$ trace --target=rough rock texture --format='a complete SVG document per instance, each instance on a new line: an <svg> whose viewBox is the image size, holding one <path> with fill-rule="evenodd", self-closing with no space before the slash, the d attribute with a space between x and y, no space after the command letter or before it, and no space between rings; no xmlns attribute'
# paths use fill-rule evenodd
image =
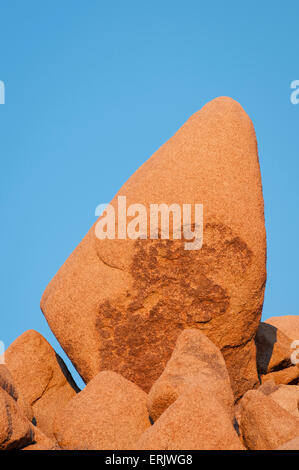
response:
<svg viewBox="0 0 299 470"><path fill-rule="evenodd" d="M73 380L64 363L45 339L40 334L33 330L29 330L16 339L10 346L5 353L6 364L13 377L15 383L19 394L27 405L32 406L34 417L39 428L50 437L53 435L53 421L56 413L61 408L74 396L78 390Z"/></svg>
<svg viewBox="0 0 299 470"><path fill-rule="evenodd" d="M261 315L266 277L266 245L262 189L254 128L250 119L239 104L226 97L213 100L192 116L175 135L152 156L124 185L111 203L117 210L118 196L126 196L127 205L138 203L144 204L149 215L149 204L193 204L204 204L203 248L199 250L185 250L185 240L173 240L155 239L99 240L95 234L96 223L91 229L48 286L41 300L41 308L55 335L85 381L91 380L100 370L112 368L147 391L161 374L171 354L180 330L188 327L201 329L222 351L230 374L235 395L240 396L257 382L255 348L254 339Z"/></svg>
<svg viewBox="0 0 299 470"><path fill-rule="evenodd" d="M130 450L141 435L150 425L146 404L147 394L137 386L114 372L106 371L100 373L57 414L54 426L55 436L60 446L64 449L89 450Z"/></svg>
<svg viewBox="0 0 299 470"><path fill-rule="evenodd" d="M297 437L285 443L276 449L277 450L299 450L299 434Z"/></svg>
<svg viewBox="0 0 299 470"><path fill-rule="evenodd" d="M270 379L266 381L257 388L257 390L267 396L274 392L274 391L278 390L280 385L278 385L274 382L275 381Z"/></svg>
<svg viewBox="0 0 299 470"><path fill-rule="evenodd" d="M295 365L290 367L264 375L261 375L261 380L262 384L263 384L270 380L277 384L288 384L297 385L299 382L299 367Z"/></svg>
<svg viewBox="0 0 299 470"><path fill-rule="evenodd" d="M191 387L174 402L161 416L141 437L134 447L139 450L242 450L243 447L231 422L232 421L218 401L213 395L203 391L202 387L196 385Z"/></svg>
<svg viewBox="0 0 299 470"><path fill-rule="evenodd" d="M179 336L173 353L162 374L152 387L148 396L148 407L151 418L156 421L163 412L183 393L191 386L197 384L204 390L214 395L227 411L228 415L233 419L234 413L234 400L229 377L223 357L219 350L200 330L194 329L186 329Z"/></svg>
<svg viewBox="0 0 299 470"><path fill-rule="evenodd" d="M10 372L7 367L3 364L0 364L0 387L7 392L10 396L16 400L18 400L18 394L15 383L14 384L13 378Z"/></svg>
<svg viewBox="0 0 299 470"><path fill-rule="evenodd" d="M268 396L277 403L283 408L298 418L299 418L299 386L291 385L279 385L276 390L275 390Z"/></svg>
<svg viewBox="0 0 299 470"><path fill-rule="evenodd" d="M268 396L256 390L252 390L247 392L240 402L241 410L240 428L243 441L247 448L253 450L274 450L282 444L296 437L299 433L299 419L294 416L280 406Z"/></svg>
<svg viewBox="0 0 299 470"><path fill-rule="evenodd" d="M282 331L283 333L293 340L299 340L299 315L285 315L287 316L272 317L266 320L266 323L270 324Z"/></svg>
<svg viewBox="0 0 299 470"><path fill-rule="evenodd" d="M34 432L33 427L29 421L20 410L15 400L6 392L0 387L0 450L4 450L19 449L33 441L34 437Z"/></svg>
<svg viewBox="0 0 299 470"><path fill-rule="evenodd" d="M0 387L6 391L11 397L17 401L18 406L23 414L27 417L30 422L32 421L33 417L33 412L32 408L29 403L24 400L23 395L19 396L17 389L12 376L9 370L4 364L0 364Z"/></svg>
<svg viewBox="0 0 299 470"><path fill-rule="evenodd" d="M34 428L34 438L33 442L29 445L23 448L22 450L60 450L60 448L58 445L57 441L46 436L39 428L35 427Z"/></svg>
<svg viewBox="0 0 299 470"><path fill-rule="evenodd" d="M256 337L257 355L257 366L259 374L265 374L292 366L291 357L292 352L291 347L292 340L275 327L269 324L261 322L258 328Z"/></svg>

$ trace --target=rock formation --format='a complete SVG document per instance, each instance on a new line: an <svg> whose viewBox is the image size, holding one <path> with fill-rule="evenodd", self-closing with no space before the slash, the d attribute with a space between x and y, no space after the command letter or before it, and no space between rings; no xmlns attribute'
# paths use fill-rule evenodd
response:
<svg viewBox="0 0 299 470"><path fill-rule="evenodd" d="M242 438L246 447L251 450L274 450L281 445L299 435L299 419L280 406L268 396L256 390L252 390L247 392L240 402L241 408L241 412L240 427Z"/></svg>
<svg viewBox="0 0 299 470"><path fill-rule="evenodd" d="M41 308L53 332L85 381L89 381L102 369L111 369L148 391L161 374L172 352L179 333L186 328L196 328L201 330L221 349L227 365L236 399L258 383L254 339L261 315L266 277L266 244L262 190L255 132L251 121L240 105L230 98L217 98L206 105L189 119L176 134L136 171L120 190L111 203L118 216L118 196L126 197L126 204L144 204L148 215L152 204L175 204L182 208L183 204L204 204L203 247L198 250L185 250L184 240L175 239L171 233L168 241L159 237L162 230L160 222L155 226L159 239L97 239L95 224L56 275L47 288L41 300ZM149 236L149 226L143 235ZM117 216L116 233L119 227Z"/></svg>
<svg viewBox="0 0 299 470"><path fill-rule="evenodd" d="M34 330L27 331L14 341L4 353L5 364L0 365L0 449L61 451L68 450L285 450L299 449L299 365L294 359L294 340L299 338L299 317L272 318L260 323L266 276L266 246L261 181L254 128L249 118L239 104L228 98L218 98L205 106L197 113L130 178L111 202L116 211L116 232L123 223L118 198L125 195L130 223L134 215L131 204L143 204L148 213L152 204L176 204L180 211L187 204L203 204L203 243L200 249L186 249L184 238L175 238L189 226L184 218L168 239L164 239L165 229L160 219L154 227L157 238L150 238L151 230L149 225L134 238L99 239L97 229L105 218L103 214L49 284L42 298L41 307L55 335L87 384L82 391L78 389L64 363L45 339ZM195 230L195 217L189 229Z"/></svg>
<svg viewBox="0 0 299 470"><path fill-rule="evenodd" d="M19 394L26 406L32 408L32 414L38 427L49 437L53 437L53 422L55 415L59 409L63 407L70 399L74 397L79 390L72 378L61 358L55 352L48 342L41 335L35 331L29 330L14 341L7 350L5 354L6 365L13 377Z"/></svg>

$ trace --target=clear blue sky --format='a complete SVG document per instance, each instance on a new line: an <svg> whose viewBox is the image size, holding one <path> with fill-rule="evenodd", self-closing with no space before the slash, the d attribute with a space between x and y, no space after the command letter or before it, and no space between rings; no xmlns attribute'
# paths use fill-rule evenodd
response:
<svg viewBox="0 0 299 470"><path fill-rule="evenodd" d="M39 308L39 301L45 287L94 222L94 209L100 203L109 201L130 175L196 111L215 96L228 95L239 101L252 118L257 132L263 183L268 244L268 277L263 318L275 315L298 314L298 182L298 139L299 107L290 103L291 82L299 78L298 57L299 35L297 2L275 1L227 1L150 1L52 0L43 2L36 0L0 0L0 80L5 81L6 103L0 106L1 206L1 306L1 324L0 337L7 346L25 330L32 328L42 333L65 359Z"/></svg>

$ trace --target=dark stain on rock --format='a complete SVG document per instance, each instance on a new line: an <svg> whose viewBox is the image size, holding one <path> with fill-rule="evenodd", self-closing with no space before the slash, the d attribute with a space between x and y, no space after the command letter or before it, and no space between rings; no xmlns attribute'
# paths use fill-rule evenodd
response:
<svg viewBox="0 0 299 470"><path fill-rule="evenodd" d="M99 314L95 324L101 341L99 349L101 368L114 370L148 391L154 381L158 378L171 354L180 331L189 327L197 328L220 315L224 315L230 304L229 293L213 279L217 278L217 272L228 266L232 276L242 276L251 262L252 254L245 243L223 224L206 224L204 228L204 242L201 250L188 251L184 249L184 240L164 240L160 238L153 240L136 240L134 244L134 254L130 268L130 273L134 281L134 290L129 292L120 299L105 302L99 305Z"/></svg>

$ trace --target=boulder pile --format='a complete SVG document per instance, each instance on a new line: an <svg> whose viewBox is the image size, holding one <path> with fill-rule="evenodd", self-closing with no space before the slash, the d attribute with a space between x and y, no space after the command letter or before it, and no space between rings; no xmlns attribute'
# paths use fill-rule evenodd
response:
<svg viewBox="0 0 299 470"><path fill-rule="evenodd" d="M54 334L86 384L80 391L63 361L39 333L29 330L16 339L5 352L0 369L0 449L46 450L230 450L299 449L299 368L296 353L296 341L299 337L299 316L274 317L263 324L261 319L266 279L266 240L262 188L255 132L252 122L240 105L230 98L217 98L203 107L127 181L109 205L119 214L119 198L125 196L127 207L141 205L150 213L152 204L182 207L187 204L203 206L203 242L200 249L185 249L185 240L175 236L175 231L167 238L162 237L161 222L157 226L157 237L151 237L149 225L139 237L98 238L95 224L48 285L41 300L41 308ZM115 221L117 233L120 218ZM183 219L180 230L185 228Z"/></svg>

